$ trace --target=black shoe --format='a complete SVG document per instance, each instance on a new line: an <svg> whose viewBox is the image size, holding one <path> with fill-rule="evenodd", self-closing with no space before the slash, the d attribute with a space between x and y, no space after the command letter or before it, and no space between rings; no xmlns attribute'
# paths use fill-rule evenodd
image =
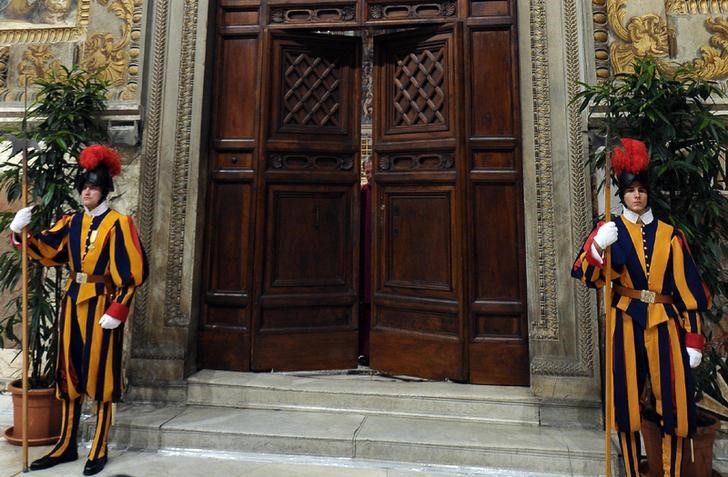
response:
<svg viewBox="0 0 728 477"><path fill-rule="evenodd" d="M83 474L87 476L94 475L102 471L107 463L107 457L105 456L95 460L88 459L84 467Z"/></svg>
<svg viewBox="0 0 728 477"><path fill-rule="evenodd" d="M31 471L41 470L53 467L60 464L77 460L78 455L76 450L70 450L60 456L54 457L47 455L40 458L32 462L29 467Z"/></svg>

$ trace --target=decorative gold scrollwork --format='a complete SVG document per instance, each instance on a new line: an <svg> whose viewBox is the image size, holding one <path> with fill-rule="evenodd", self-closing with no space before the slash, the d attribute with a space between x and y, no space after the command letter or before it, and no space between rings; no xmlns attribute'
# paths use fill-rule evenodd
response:
<svg viewBox="0 0 728 477"><path fill-rule="evenodd" d="M127 51L117 43L111 33L105 32L93 34L89 36L84 45L84 55L82 63L84 68L88 71L96 71L101 78L107 81L113 86L123 85L125 83L129 56Z"/></svg>
<svg viewBox="0 0 728 477"><path fill-rule="evenodd" d="M723 14L728 13L728 1L724 0L665 0L665 10L666 14Z"/></svg>
<svg viewBox="0 0 728 477"><path fill-rule="evenodd" d="M649 56L656 58L659 68L663 71L673 71L676 65L669 60L670 36L666 19L653 13L632 17L625 23L627 0L608 0L607 7L608 22L615 37L609 47L610 64L614 73L628 72L635 58ZM707 79L725 79L728 75L728 20L722 16L705 19L705 28L711 34L709 44L699 48L700 57L692 60L692 64L699 75ZM665 11L667 15L707 15L728 13L728 0L665 0Z"/></svg>
<svg viewBox="0 0 728 477"><path fill-rule="evenodd" d="M0 47L0 90L3 94L7 92L8 86L8 74L9 70L8 65L10 54L10 49L8 46Z"/></svg>
<svg viewBox="0 0 728 477"><path fill-rule="evenodd" d="M129 53L126 48L131 43L135 0L98 0L99 4L104 5L121 20L121 36L117 39L111 32L99 32L89 35L82 47L81 64L87 71L98 71L101 77L107 81L113 86L120 86L126 84L129 64Z"/></svg>
<svg viewBox="0 0 728 477"><path fill-rule="evenodd" d="M649 14L630 18L625 26L624 20L627 0L609 0L607 9L608 19L616 38L610 46L610 59L614 73L628 71L636 57L652 56L659 60L668 57L668 29L665 19L655 14Z"/></svg>
<svg viewBox="0 0 728 477"><path fill-rule="evenodd" d="M694 60L694 65L703 77L711 79L725 78L728 74L728 21L724 18L706 19L706 28L711 32L710 43L716 47L708 45L700 48L701 58Z"/></svg>
<svg viewBox="0 0 728 477"><path fill-rule="evenodd" d="M37 80L48 76L52 72L60 73L62 70L60 62L51 50L50 45L45 44L39 45L30 45L23 53L22 58L18 66L18 75L17 86L23 88L27 85L30 86Z"/></svg>

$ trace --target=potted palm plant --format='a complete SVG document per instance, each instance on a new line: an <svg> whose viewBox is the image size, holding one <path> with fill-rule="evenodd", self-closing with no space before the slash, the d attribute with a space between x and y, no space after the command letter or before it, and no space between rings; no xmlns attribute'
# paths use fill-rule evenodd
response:
<svg viewBox="0 0 728 477"><path fill-rule="evenodd" d="M14 136L35 140L39 146L28 152L28 181L30 202L34 207L33 220L28 228L32 234L47 228L65 213L76 210L79 206L73 186L77 165L77 157L83 147L106 138L106 130L100 120L100 115L105 109L107 83L75 66L70 69L63 67L57 71L51 71L47 77L36 81L37 93L35 100L26 111L22 130L14 132ZM29 372L30 403L31 414L37 406L32 404L34 395L48 395L51 409L42 411L42 415L36 418L30 416L29 443L38 445L55 441L59 433L60 417L60 401L55 401L54 376L57 345L56 325L63 288L64 270L46 268L30 261L28 271ZM16 332L22 317L20 295L8 300L0 319L0 347L19 342ZM21 194L21 168L16 156L0 163L0 186L5 192L9 204L17 201ZM0 291L17 291L21 267L19 251L11 250L0 255ZM15 412L14 427L5 432L9 442L20 443L19 438L12 433L20 424L20 412ZM14 213L2 213L0 217L0 229L6 229L13 217ZM11 392L21 393L17 382L7 386ZM32 425L37 422L41 428L34 432Z"/></svg>
<svg viewBox="0 0 728 477"><path fill-rule="evenodd" d="M700 403L712 399L726 406L725 383L720 380L727 378L726 347L717 345L713 338L720 329L718 325L726 316L725 304L728 293L725 265L728 254L728 204L725 157L728 144L728 129L724 119L717 114L714 101L727 96L715 82L700 78L689 65L677 65L669 71L661 71L653 58L642 58L635 61L630 72L616 75L596 85L583 84L573 101L580 101L580 110L599 114L605 118L596 124L597 136L626 137L640 139L649 146L651 159L648 171L651 184L650 203L655 216L679 228L685 233L692 255L704 281L716 304L704 317L704 330L709 342L700 367L695 369L696 399L700 408L707 408ZM605 153L613 144L600 144L589 159L593 170L604 167ZM697 456L695 462L708 460L707 470L692 469L687 475L711 475L710 457ZM712 434L708 438L715 438L715 417L727 419L714 405L708 422L713 422ZM650 460L651 471L662 473L658 436L658 458ZM712 441L702 447L712 454ZM689 450L683 463L691 464Z"/></svg>

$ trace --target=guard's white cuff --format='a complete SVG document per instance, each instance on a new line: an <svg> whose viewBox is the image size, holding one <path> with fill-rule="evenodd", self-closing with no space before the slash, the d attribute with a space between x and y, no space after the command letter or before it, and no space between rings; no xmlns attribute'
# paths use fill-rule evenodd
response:
<svg viewBox="0 0 728 477"><path fill-rule="evenodd" d="M118 327L123 321L116 319L112 317L107 314L104 314L99 321L100 326L105 329L114 329Z"/></svg>
<svg viewBox="0 0 728 477"><path fill-rule="evenodd" d="M596 247L594 243L591 244L590 250L592 257L600 263L598 264L603 264L603 260L602 255L598 252Z"/></svg>

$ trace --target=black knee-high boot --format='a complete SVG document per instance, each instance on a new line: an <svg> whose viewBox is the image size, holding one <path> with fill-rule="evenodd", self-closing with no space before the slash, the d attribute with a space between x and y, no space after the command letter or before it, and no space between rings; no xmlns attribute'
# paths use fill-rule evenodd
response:
<svg viewBox="0 0 728 477"><path fill-rule="evenodd" d="M63 400L62 405L62 425L60 438L54 448L45 456L31 463L30 470L40 470L52 467L58 464L72 461L77 459L77 434L81 411L82 398L78 398L74 400Z"/></svg>
<svg viewBox="0 0 728 477"><path fill-rule="evenodd" d="M97 402L97 419L96 428L88 458L84 468L84 475L93 475L101 471L104 467L107 461L107 441L112 419L112 402Z"/></svg>

